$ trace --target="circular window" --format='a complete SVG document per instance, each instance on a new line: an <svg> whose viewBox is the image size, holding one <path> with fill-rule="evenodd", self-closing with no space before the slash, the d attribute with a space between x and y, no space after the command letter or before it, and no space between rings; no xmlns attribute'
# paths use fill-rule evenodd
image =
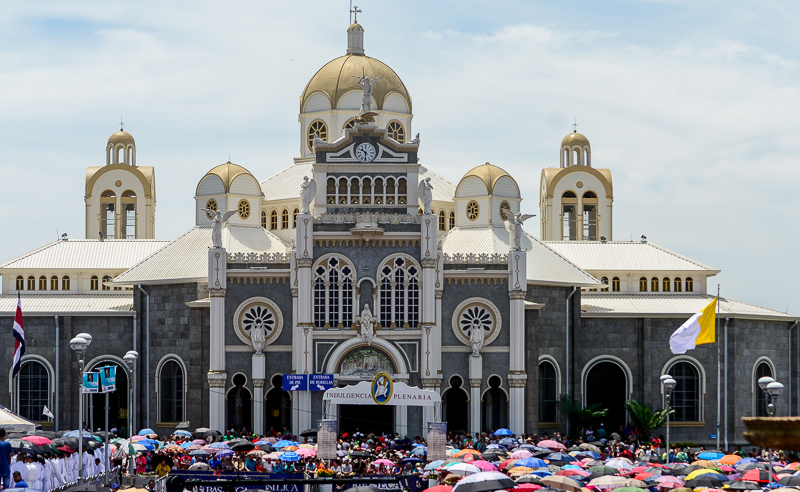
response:
<svg viewBox="0 0 800 492"><path fill-rule="evenodd" d="M323 140L327 140L327 126L324 121L320 120L316 120L310 124L308 128L308 146L310 150L313 150L313 145L315 135L316 136Z"/></svg>
<svg viewBox="0 0 800 492"><path fill-rule="evenodd" d="M405 134L404 129L401 123L396 120L392 120L387 126L387 135L391 138L400 143L405 143Z"/></svg>
<svg viewBox="0 0 800 492"><path fill-rule="evenodd" d="M355 124L355 118L351 118L344 124L343 129L349 129L354 128Z"/></svg>
<svg viewBox="0 0 800 492"><path fill-rule="evenodd" d="M476 220L479 215L479 205L476 201L472 200L467 204L466 213L468 219L472 221Z"/></svg>
<svg viewBox="0 0 800 492"><path fill-rule="evenodd" d="M209 210L217 211L218 209L218 205L216 200L212 198L207 201L205 208ZM209 220L213 220L213 216L208 212L206 212L206 215Z"/></svg>
<svg viewBox="0 0 800 492"><path fill-rule="evenodd" d="M245 219L249 218L250 214L250 206L249 202L245 199L241 199L238 204L238 214L241 219Z"/></svg>
<svg viewBox="0 0 800 492"><path fill-rule="evenodd" d="M277 305L272 301L266 298L260 297L255 297L245 300L237 309L234 316L236 333L240 340L247 344L252 345L251 338L252 330L256 328L264 328L266 334L265 345L268 345L275 341L282 331L283 324L283 320L281 312Z"/></svg>
<svg viewBox="0 0 800 492"><path fill-rule="evenodd" d="M501 220L507 220L507 216L511 213L511 209L509 202L505 201L505 200L501 202L500 207L500 216Z"/></svg>
<svg viewBox="0 0 800 492"><path fill-rule="evenodd" d="M579 180L576 184L577 188L581 188L583 187L583 183L580 181Z"/></svg>
<svg viewBox="0 0 800 492"><path fill-rule="evenodd" d="M470 298L458 305L453 314L452 321L452 327L457 339L469 347L472 330L480 329L484 331L484 344L488 345L498 336L501 323L501 317L499 311L495 305L486 299L480 298Z"/></svg>

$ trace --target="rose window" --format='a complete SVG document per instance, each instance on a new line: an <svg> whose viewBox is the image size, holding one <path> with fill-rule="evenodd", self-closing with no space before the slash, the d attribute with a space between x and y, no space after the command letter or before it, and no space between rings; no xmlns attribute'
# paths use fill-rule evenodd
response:
<svg viewBox="0 0 800 492"><path fill-rule="evenodd" d="M250 337L253 329L264 326L267 337L273 333L276 321L272 311L265 306L259 305L255 305L246 311L242 318L242 328L248 337Z"/></svg>
<svg viewBox="0 0 800 492"><path fill-rule="evenodd" d="M490 311L485 307L476 305L468 308L463 311L460 321L460 328L467 339L469 339L473 330L480 329L484 330L484 336L487 336L492 331L493 325L493 317Z"/></svg>

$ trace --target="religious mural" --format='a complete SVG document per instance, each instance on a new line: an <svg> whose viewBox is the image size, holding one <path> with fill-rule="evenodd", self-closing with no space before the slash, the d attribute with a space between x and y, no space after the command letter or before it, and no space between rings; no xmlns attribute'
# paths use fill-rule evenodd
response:
<svg viewBox="0 0 800 492"><path fill-rule="evenodd" d="M394 364L386 354L378 350L371 348L360 348L351 352L344 357L340 365L338 372L340 376L366 377L371 378L381 372L386 372L392 374L395 372Z"/></svg>

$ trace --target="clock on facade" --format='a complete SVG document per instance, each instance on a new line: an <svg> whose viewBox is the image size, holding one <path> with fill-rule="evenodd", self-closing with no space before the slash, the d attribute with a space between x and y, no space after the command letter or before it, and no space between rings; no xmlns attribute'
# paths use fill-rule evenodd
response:
<svg viewBox="0 0 800 492"><path fill-rule="evenodd" d="M376 150L374 146L366 142L359 144L355 152L357 158L362 162L371 162L376 156Z"/></svg>

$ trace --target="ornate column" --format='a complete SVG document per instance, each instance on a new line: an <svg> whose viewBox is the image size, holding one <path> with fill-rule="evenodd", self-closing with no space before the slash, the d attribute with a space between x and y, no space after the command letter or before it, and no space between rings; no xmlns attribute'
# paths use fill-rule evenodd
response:
<svg viewBox="0 0 800 492"><path fill-rule="evenodd" d="M297 215L295 262L296 266L297 294L296 300L297 310L293 332L292 372L298 374L308 374L313 373L313 278L311 270L313 263L313 218L311 214L302 213ZM297 391L293 396L292 402L293 416L293 426L298 432L312 427L311 422L311 399L308 391Z"/></svg>
<svg viewBox="0 0 800 492"><path fill-rule="evenodd" d="M443 416L439 415L437 419L437 410L441 413L441 404L438 408L433 406L422 406L422 434L424 438L427 437L427 422L438 421L443 420ZM422 378L422 389L435 391L439 394L441 394L441 384L440 379L428 378Z"/></svg>
<svg viewBox="0 0 800 492"><path fill-rule="evenodd" d="M227 276L227 254L225 248L210 248L208 258L208 282L210 298L209 371L207 376L209 385L209 428L221 431L225 431L225 388L227 378L225 368L225 303Z"/></svg>
<svg viewBox="0 0 800 492"><path fill-rule="evenodd" d="M470 395L470 411L469 415L470 431L473 436L481 431L481 393L482 371L482 356L469 356L469 373Z"/></svg>
<svg viewBox="0 0 800 492"><path fill-rule="evenodd" d="M396 405L395 408L395 429L401 436L405 436L408 432L408 407L404 405ZM406 379L399 379L399 378L395 381L400 382L406 383L409 381Z"/></svg>
<svg viewBox="0 0 800 492"><path fill-rule="evenodd" d="M253 354L252 359L252 378L254 390L253 396L254 400L253 432L259 435L263 435L265 418L264 411L264 394L265 372L265 356L262 354Z"/></svg>
<svg viewBox="0 0 800 492"><path fill-rule="evenodd" d="M441 367L440 363L441 345L440 311L441 301L441 281L439 277L441 272L440 264L441 258L437 236L438 227L437 216L431 212L420 216L420 249L422 269L421 284L420 314L421 344L421 356L420 367L423 388L440 392L441 380ZM436 409L432 407L423 407L423 434L427 435L427 422L437 420Z"/></svg>
<svg viewBox="0 0 800 492"><path fill-rule="evenodd" d="M509 400L509 428L517 435L525 433L525 384L527 376L525 370L525 299L527 288L527 256L525 251L511 249L509 253L509 330L510 336L509 367L508 380L510 389Z"/></svg>

